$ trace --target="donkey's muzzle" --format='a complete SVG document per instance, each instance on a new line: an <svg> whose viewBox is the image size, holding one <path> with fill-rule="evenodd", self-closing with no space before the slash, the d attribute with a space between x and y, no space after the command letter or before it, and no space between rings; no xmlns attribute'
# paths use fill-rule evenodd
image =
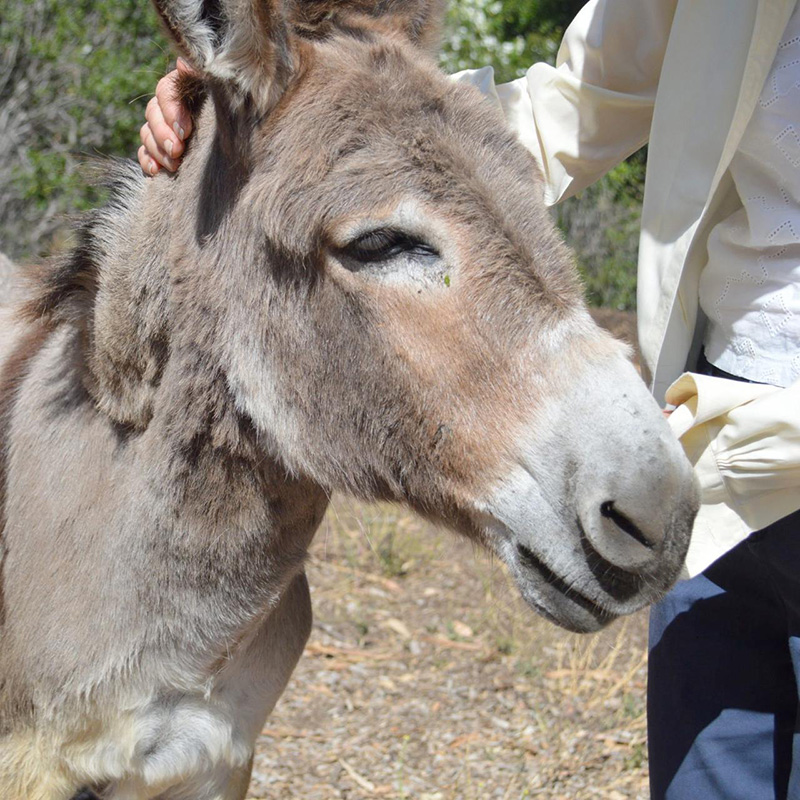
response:
<svg viewBox="0 0 800 800"><path fill-rule="evenodd" d="M486 526L496 550L509 567L524 598L541 613L564 627L579 631L595 630L620 615L629 614L661 598L677 579L682 568L698 506L698 489L692 468L652 397L628 362L612 360L577 377L570 391L554 399L545 426L532 425L519 445L519 460L483 507L492 521Z"/></svg>
<svg viewBox="0 0 800 800"><path fill-rule="evenodd" d="M693 479L679 452L672 446L663 446L661 441L651 441L649 447L655 458L648 459L650 463L615 475L598 475L595 469L582 470L583 476L578 482L576 497L579 524L587 545L608 563L620 569L634 573L647 572L655 568L666 557L665 548L682 547L684 543L671 541L677 535L687 538L683 531L675 532L681 526L678 517L692 517L694 512L691 487Z"/></svg>

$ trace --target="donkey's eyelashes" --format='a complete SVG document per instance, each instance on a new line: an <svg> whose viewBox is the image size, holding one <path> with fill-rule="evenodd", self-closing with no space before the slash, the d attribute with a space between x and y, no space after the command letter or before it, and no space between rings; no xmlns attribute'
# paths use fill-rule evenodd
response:
<svg viewBox="0 0 800 800"><path fill-rule="evenodd" d="M435 248L419 239L405 232L388 228L381 228L367 231L340 248L341 254L362 264L370 264L382 262L404 255L421 258L439 258L439 253Z"/></svg>
<svg viewBox="0 0 800 800"><path fill-rule="evenodd" d="M370 229L355 236L346 243L332 248L333 259L340 267L365 279L397 287L413 287L417 290L443 285L446 269L445 263L435 247L415 235L394 227L381 227Z"/></svg>

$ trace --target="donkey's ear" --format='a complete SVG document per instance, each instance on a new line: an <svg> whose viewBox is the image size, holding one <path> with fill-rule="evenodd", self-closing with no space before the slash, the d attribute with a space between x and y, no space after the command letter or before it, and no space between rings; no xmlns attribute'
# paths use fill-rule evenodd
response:
<svg viewBox="0 0 800 800"><path fill-rule="evenodd" d="M384 0L375 4L381 9L381 13L390 16L392 20L414 44L430 52L438 52L441 45L442 30L444 23L446 8L446 0Z"/></svg>
<svg viewBox="0 0 800 800"><path fill-rule="evenodd" d="M226 86L242 99L251 99L262 113L272 107L285 89L292 75L293 62L283 0L152 0L170 35L182 53L195 68L207 77Z"/></svg>
<svg viewBox="0 0 800 800"><path fill-rule="evenodd" d="M402 33L414 44L426 50L435 51L439 48L446 7L446 0L295 0L292 4L292 20L302 27L324 31L329 25L346 24L348 15L359 14L380 22L384 28Z"/></svg>

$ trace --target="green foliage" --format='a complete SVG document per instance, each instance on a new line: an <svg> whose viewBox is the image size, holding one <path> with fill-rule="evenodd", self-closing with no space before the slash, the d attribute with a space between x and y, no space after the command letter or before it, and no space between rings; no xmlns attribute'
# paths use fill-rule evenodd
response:
<svg viewBox="0 0 800 800"><path fill-rule="evenodd" d="M514 6L524 7L518 0L495 0L488 2L481 0L453 0L449 7L440 63L447 73L487 65L493 65L498 82L509 81L522 76L531 65L538 61L554 62L562 30L552 20L543 19L539 25L535 20L521 19Z"/></svg>
<svg viewBox="0 0 800 800"><path fill-rule="evenodd" d="M522 76L533 63L541 61L553 63L565 28L583 5L586 0L450 0L441 64L449 72L491 64L500 83Z"/></svg>
<svg viewBox="0 0 800 800"><path fill-rule="evenodd" d="M141 0L74 0L68 4L51 0L6 0L0 20L0 123L0 140L4 141L0 159L0 248L17 257L30 257L48 247L65 214L94 205L99 200L85 164L89 157L99 155L134 156L138 145L138 131L144 119L144 108L157 80L166 71L170 57L152 6Z"/></svg>
<svg viewBox="0 0 800 800"><path fill-rule="evenodd" d="M558 224L575 253L584 284L588 301L591 305L616 308L620 310L636 310L636 274L646 156L645 148L611 171L603 179L574 198L569 199L554 210Z"/></svg>
<svg viewBox="0 0 800 800"><path fill-rule="evenodd" d="M99 199L86 163L93 155L135 156L146 104L159 77L167 71L171 53L149 2L139 0L5 0L0 18L0 191L0 249L17 258L29 258L49 249L67 214L95 205ZM520 77L537 60L553 63L564 28L583 4L581 0L451 0L441 61L447 72L493 64L498 83ZM575 251L591 303L634 308L636 247L645 161L639 156L616 169L606 179L556 211L558 222Z"/></svg>

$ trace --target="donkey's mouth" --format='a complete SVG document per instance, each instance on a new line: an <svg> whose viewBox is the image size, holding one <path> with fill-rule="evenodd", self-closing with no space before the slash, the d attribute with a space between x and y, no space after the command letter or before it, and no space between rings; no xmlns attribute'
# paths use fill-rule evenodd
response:
<svg viewBox="0 0 800 800"><path fill-rule="evenodd" d="M558 625L574 632L592 632L600 629L618 617L622 612L616 612L597 603L560 577L528 548L521 544L517 544L516 551L515 564L509 564L521 593L526 602L544 617Z"/></svg>
<svg viewBox="0 0 800 800"><path fill-rule="evenodd" d="M653 600L644 577L620 569L601 557L588 543L579 521L568 527L551 519L548 526L540 516L537 527L538 538L544 545L544 555L535 551L533 531L516 531L495 516L486 514L481 520L488 546L505 563L525 602L539 614L559 626L574 632L591 632L599 630L620 616L639 610ZM562 550L560 557L551 558L554 549ZM558 548L551 546L558 541Z"/></svg>

